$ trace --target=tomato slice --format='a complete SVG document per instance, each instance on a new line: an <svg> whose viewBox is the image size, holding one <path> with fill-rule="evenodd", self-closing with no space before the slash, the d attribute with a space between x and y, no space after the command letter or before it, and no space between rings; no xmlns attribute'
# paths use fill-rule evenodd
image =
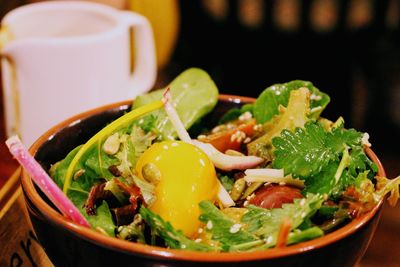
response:
<svg viewBox="0 0 400 267"><path fill-rule="evenodd" d="M224 130L208 135L203 138L198 139L203 142L212 144L215 148L224 153L225 151L230 149L240 151L241 145L247 137L251 137L254 133L254 127L256 123L255 119L251 119L240 123L239 122L232 124L235 127L229 127L229 129Z"/></svg>
<svg viewBox="0 0 400 267"><path fill-rule="evenodd" d="M303 198L303 196L298 188L286 185L269 184L260 188L255 192L255 196L249 200L249 204L255 205L264 208L268 209L277 208L281 208L284 203L293 203L294 199L299 198Z"/></svg>

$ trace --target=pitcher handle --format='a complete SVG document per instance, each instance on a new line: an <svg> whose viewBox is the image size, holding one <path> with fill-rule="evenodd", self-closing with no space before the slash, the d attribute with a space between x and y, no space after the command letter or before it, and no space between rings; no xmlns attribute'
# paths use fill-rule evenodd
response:
<svg viewBox="0 0 400 267"><path fill-rule="evenodd" d="M5 126L6 136L8 137L16 134L20 134L20 120L19 97L19 92L17 84L16 69L12 59L8 56L2 53L0 56L1 66L3 70L3 95L5 122Z"/></svg>
<svg viewBox="0 0 400 267"><path fill-rule="evenodd" d="M134 34L135 46L131 45L131 53L133 53L134 63L131 58L131 75L132 97L136 97L137 95L142 94L152 89L156 80L157 72L154 37L153 36L153 32L149 21L144 16L128 11L120 11L124 14L124 18L130 29Z"/></svg>

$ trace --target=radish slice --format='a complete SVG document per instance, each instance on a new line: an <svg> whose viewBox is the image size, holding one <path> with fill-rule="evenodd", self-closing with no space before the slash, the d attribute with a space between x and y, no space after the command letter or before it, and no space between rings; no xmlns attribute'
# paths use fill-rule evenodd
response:
<svg viewBox="0 0 400 267"><path fill-rule="evenodd" d="M187 143L192 143L191 137L190 136L179 117L175 109L171 103L171 97L172 99L171 93L169 88L167 88L163 95L163 96L162 100L164 104L164 108L167 114L177 133L179 138L183 141Z"/></svg>
<svg viewBox="0 0 400 267"><path fill-rule="evenodd" d="M235 202L233 200L230 195L221 183L219 181L219 188L217 196L219 201L222 205L222 206L226 208L228 207L235 206Z"/></svg>
<svg viewBox="0 0 400 267"><path fill-rule="evenodd" d="M201 142L196 140L192 140L189 134L185 128L177 113L175 109L171 103L171 94L169 88L164 92L162 100L164 104L164 108L180 139L185 142L193 144L198 147L206 153L216 167L222 170L229 171L234 169L243 170L249 168L254 167L263 162L263 159L255 156L232 156L224 154L219 151L213 146L210 144Z"/></svg>
<svg viewBox="0 0 400 267"><path fill-rule="evenodd" d="M69 218L73 221L83 226L90 228L90 225L85 218L68 198L49 176L46 172L41 166L28 151L21 142L17 136L12 136L5 142L11 153L32 178L32 179L51 201L61 212L65 216Z"/></svg>
<svg viewBox="0 0 400 267"><path fill-rule="evenodd" d="M208 143L204 143L197 140L192 140L193 144L203 150L209 157L213 163L217 168L225 171L238 170L243 170L254 167L260 164L264 161L262 158L254 156L235 156L227 155L219 151L215 147Z"/></svg>
<svg viewBox="0 0 400 267"><path fill-rule="evenodd" d="M184 142L194 144L195 140L192 140L190 136L179 117L175 109L171 103L171 95L169 87L164 93L162 100L164 104L164 108L180 139ZM234 206L236 202L234 202L229 194L218 179L218 187L219 185L218 194L218 199L223 206L226 207ZM210 158L214 165L212 158Z"/></svg>

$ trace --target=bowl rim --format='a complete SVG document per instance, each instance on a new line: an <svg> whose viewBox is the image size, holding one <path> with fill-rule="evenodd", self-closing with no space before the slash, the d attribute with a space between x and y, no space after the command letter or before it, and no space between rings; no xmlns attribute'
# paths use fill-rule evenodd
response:
<svg viewBox="0 0 400 267"><path fill-rule="evenodd" d="M41 198L32 181L29 175L23 170L21 176L21 183L24 195L46 219L50 223L57 227L67 229L70 233L90 242L110 249L117 250L147 258L177 261L206 262L229 262L252 261L281 258L279 257L291 256L312 250L324 247L348 236L352 234L369 222L375 215L383 204L383 200L377 203L371 211L353 220L344 226L319 238L303 242L282 248L274 248L263 251L245 252L206 252L189 251L159 247L122 240L112 237L106 236L94 230L79 225L66 219L63 215L54 209ZM104 111L115 108L122 108L131 104L133 100L128 100L99 107L76 115L54 126L41 136L37 140L29 149L31 154L35 155L41 145L45 142L50 139L61 129L77 123L83 119ZM232 95L228 95L220 94L219 101L225 101L237 103L250 103L255 101L255 98ZM367 155L377 164L379 170L378 175L387 177L385 171L379 159L373 151L367 147L366 150Z"/></svg>

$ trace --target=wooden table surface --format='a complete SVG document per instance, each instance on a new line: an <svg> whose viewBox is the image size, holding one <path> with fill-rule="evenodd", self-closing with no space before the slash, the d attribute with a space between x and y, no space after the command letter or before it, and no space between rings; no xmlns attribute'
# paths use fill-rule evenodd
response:
<svg viewBox="0 0 400 267"><path fill-rule="evenodd" d="M400 206L399 204L395 207L390 207L385 204L380 223L373 239L363 259L360 264L361 267L379 266L400 267ZM14 172L18 166L17 162L12 157L9 153L4 143L6 139L4 125L4 120L3 103L1 93L0 94L0 175L0 188ZM388 177L394 177L400 174L400 157L397 155L388 155L384 154L380 158L387 172Z"/></svg>

